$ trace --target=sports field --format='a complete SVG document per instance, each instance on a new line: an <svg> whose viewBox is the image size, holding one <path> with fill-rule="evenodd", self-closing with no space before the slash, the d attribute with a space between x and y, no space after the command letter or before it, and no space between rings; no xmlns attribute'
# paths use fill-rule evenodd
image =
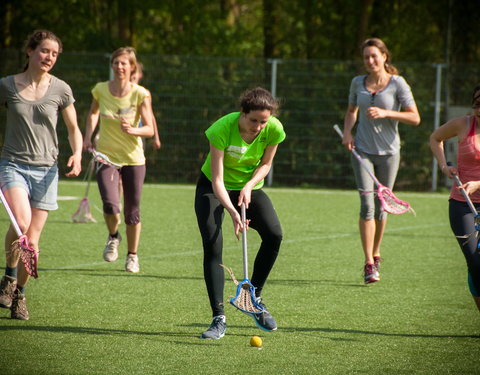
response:
<svg viewBox="0 0 480 375"><path fill-rule="evenodd" d="M275 205L284 228L284 240L279 258L263 293L267 306L278 321L278 332L268 333L258 330L250 318L227 305L227 335L220 340L200 340L199 335L210 324L211 316L202 275L202 249L193 208L194 186L174 185L145 185L142 202L143 232L139 253L141 270L139 274L127 274L124 270L125 241L121 244L122 258L113 264L102 261L102 252L107 233L99 210L100 202L96 186L92 185L90 200L97 224L72 224L70 218L85 191L85 183L60 182L60 210L51 213L42 238L39 278L30 282L26 291L30 321L9 320L9 310L0 310L0 374L19 374L416 374L480 374L480 317L467 290L465 261L449 228L447 216L447 194L415 193L398 193L399 198L409 201L418 213L390 217L383 248L382 281L365 287L362 277L363 258L357 228L358 197L355 191L266 189ZM226 217L224 263L233 268L239 278L242 274L241 244L234 238L231 221ZM251 264L260 239L253 230L248 232ZM261 350L248 346L251 335L261 335L265 344ZM8 219L2 209L0 216L2 238ZM225 297L235 294L234 283L227 281Z"/></svg>

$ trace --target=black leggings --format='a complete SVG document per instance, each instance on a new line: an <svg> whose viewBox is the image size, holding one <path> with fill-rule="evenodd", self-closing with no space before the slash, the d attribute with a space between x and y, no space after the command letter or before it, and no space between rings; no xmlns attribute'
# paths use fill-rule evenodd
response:
<svg viewBox="0 0 480 375"><path fill-rule="evenodd" d="M214 194L211 182L202 174L197 182L195 201L195 210L199 228L202 238L204 253L204 260L203 264L205 281L212 310L213 316L224 315L223 297L225 280L224 270L220 265L222 261L223 240L222 233L222 224L224 217L224 208ZM247 217L250 221L249 226L258 232L262 241L254 262L253 272L251 280L256 289L256 296L260 296L262 289L278 255L282 237L282 229L275 210L268 196L260 189L252 191L251 200L247 213ZM235 207L239 208L237 204L240 191L228 191L230 198Z"/></svg>
<svg viewBox="0 0 480 375"><path fill-rule="evenodd" d="M468 207L467 203L450 199L449 204L449 214L451 229L456 236L463 236L473 234L468 238L456 238L461 248L467 263L468 270L474 289L470 288L472 295L480 293L480 251L477 246L477 241L474 223L473 215ZM478 211L480 208L480 204L474 204Z"/></svg>

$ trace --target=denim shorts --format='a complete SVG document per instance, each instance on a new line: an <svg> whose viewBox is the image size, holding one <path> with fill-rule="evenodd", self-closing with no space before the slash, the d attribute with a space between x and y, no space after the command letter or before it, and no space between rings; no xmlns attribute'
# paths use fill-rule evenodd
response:
<svg viewBox="0 0 480 375"><path fill-rule="evenodd" d="M52 166L32 166L27 164L23 164L1 159L0 162L0 188L4 191L16 187L22 188L28 192L31 207L44 210L56 210L58 207L57 203L58 185L58 167L56 164Z"/></svg>

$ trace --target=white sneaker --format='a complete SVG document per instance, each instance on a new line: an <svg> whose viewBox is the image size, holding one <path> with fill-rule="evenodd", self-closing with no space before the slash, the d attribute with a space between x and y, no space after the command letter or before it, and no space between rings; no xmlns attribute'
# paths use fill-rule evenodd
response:
<svg viewBox="0 0 480 375"><path fill-rule="evenodd" d="M138 273L139 272L139 268L138 255L134 255L131 254L127 256L125 266L125 270L128 272L134 273Z"/></svg>
<svg viewBox="0 0 480 375"><path fill-rule="evenodd" d="M118 256L118 248L120 243L122 239L119 233L118 238L114 238L110 237L110 234L107 238L107 240L103 253L103 259L108 262L113 262L117 260Z"/></svg>

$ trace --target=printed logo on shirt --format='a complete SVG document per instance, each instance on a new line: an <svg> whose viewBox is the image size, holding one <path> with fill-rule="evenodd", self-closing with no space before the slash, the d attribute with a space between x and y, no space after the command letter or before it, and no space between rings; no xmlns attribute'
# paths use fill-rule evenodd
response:
<svg viewBox="0 0 480 375"><path fill-rule="evenodd" d="M230 156L237 159L241 159L245 153L246 153L248 148L246 147L240 147L231 145L226 148L226 153Z"/></svg>

